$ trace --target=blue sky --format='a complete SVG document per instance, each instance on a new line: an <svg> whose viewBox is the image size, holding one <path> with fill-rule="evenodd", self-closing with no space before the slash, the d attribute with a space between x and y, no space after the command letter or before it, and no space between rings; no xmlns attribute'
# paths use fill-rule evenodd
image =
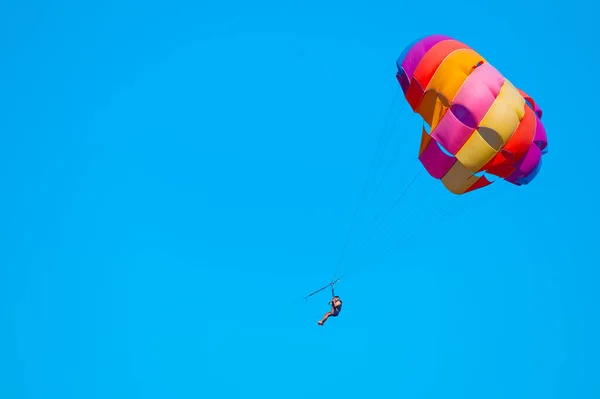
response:
<svg viewBox="0 0 600 399"><path fill-rule="evenodd" d="M584 87L595 80L594 2L523 2L514 0L449 4L438 0L416 5L388 1L220 2L190 2L116 1L103 3L14 1L0 5L1 87L0 154L0 394L2 398L357 398L596 398L600 396L598 258L598 192L593 181L595 91ZM387 211L420 168L416 159L421 123L398 93L394 63L406 44L429 33L444 33L471 45L542 106L550 145L541 173L530 186L517 188L500 182L456 201L423 172L389 215ZM350 243L341 264L345 278L337 287L345 305L341 316L320 327L315 323L327 309L327 291L304 302L297 300L329 281L336 267L381 132L391 137L352 231Z"/></svg>

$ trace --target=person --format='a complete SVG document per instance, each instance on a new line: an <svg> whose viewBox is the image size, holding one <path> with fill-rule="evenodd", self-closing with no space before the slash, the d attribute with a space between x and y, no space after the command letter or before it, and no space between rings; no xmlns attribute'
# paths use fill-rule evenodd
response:
<svg viewBox="0 0 600 399"><path fill-rule="evenodd" d="M337 317L341 311L342 307L342 302L339 296L338 296L334 294L332 299L329 303L330 306L331 304L331 310L325 313L324 317L319 321L318 322L319 325L324 326L323 325L329 317Z"/></svg>

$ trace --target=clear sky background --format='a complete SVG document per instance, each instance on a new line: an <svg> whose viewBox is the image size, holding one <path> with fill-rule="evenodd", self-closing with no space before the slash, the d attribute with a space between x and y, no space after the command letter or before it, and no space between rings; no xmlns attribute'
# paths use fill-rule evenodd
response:
<svg viewBox="0 0 600 399"><path fill-rule="evenodd" d="M156 1L46 2L24 0L3 2L0 12L0 398L278 398L600 398L598 190L595 183L597 92L595 86L597 5L592 1L365 2L343 1L255 2ZM518 188L500 181L474 194L454 200L438 182L421 173L392 212L387 212L416 174L421 123L399 93L394 63L406 44L431 32L447 34L472 46L542 106L550 144L542 171L530 186ZM391 139L352 231L350 244L341 263L344 279L336 286L345 303L341 316L320 327L315 323L327 309L328 291L303 302L302 297L330 281L334 272L381 133Z"/></svg>

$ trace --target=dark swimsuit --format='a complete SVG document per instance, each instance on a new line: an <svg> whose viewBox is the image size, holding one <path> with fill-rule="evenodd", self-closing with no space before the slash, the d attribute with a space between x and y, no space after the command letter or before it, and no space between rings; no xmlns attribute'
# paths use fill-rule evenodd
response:
<svg viewBox="0 0 600 399"><path fill-rule="evenodd" d="M339 306L335 307L333 312L332 315L333 316L335 317L338 316L342 309L342 302L340 299L340 303Z"/></svg>

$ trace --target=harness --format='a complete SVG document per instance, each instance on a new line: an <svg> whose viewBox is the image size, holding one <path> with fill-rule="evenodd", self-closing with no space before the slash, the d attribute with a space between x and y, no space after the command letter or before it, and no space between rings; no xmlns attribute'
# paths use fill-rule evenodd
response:
<svg viewBox="0 0 600 399"><path fill-rule="evenodd" d="M338 316L342 309L342 301L338 297L339 305L335 306L334 302L332 301L333 312L333 316Z"/></svg>
<svg viewBox="0 0 600 399"><path fill-rule="evenodd" d="M337 297L335 294L333 286L332 287L332 299L331 303L333 308L339 313L342 309L342 302L341 298ZM339 305L335 306L335 303L334 298L336 298L336 296L339 303Z"/></svg>

